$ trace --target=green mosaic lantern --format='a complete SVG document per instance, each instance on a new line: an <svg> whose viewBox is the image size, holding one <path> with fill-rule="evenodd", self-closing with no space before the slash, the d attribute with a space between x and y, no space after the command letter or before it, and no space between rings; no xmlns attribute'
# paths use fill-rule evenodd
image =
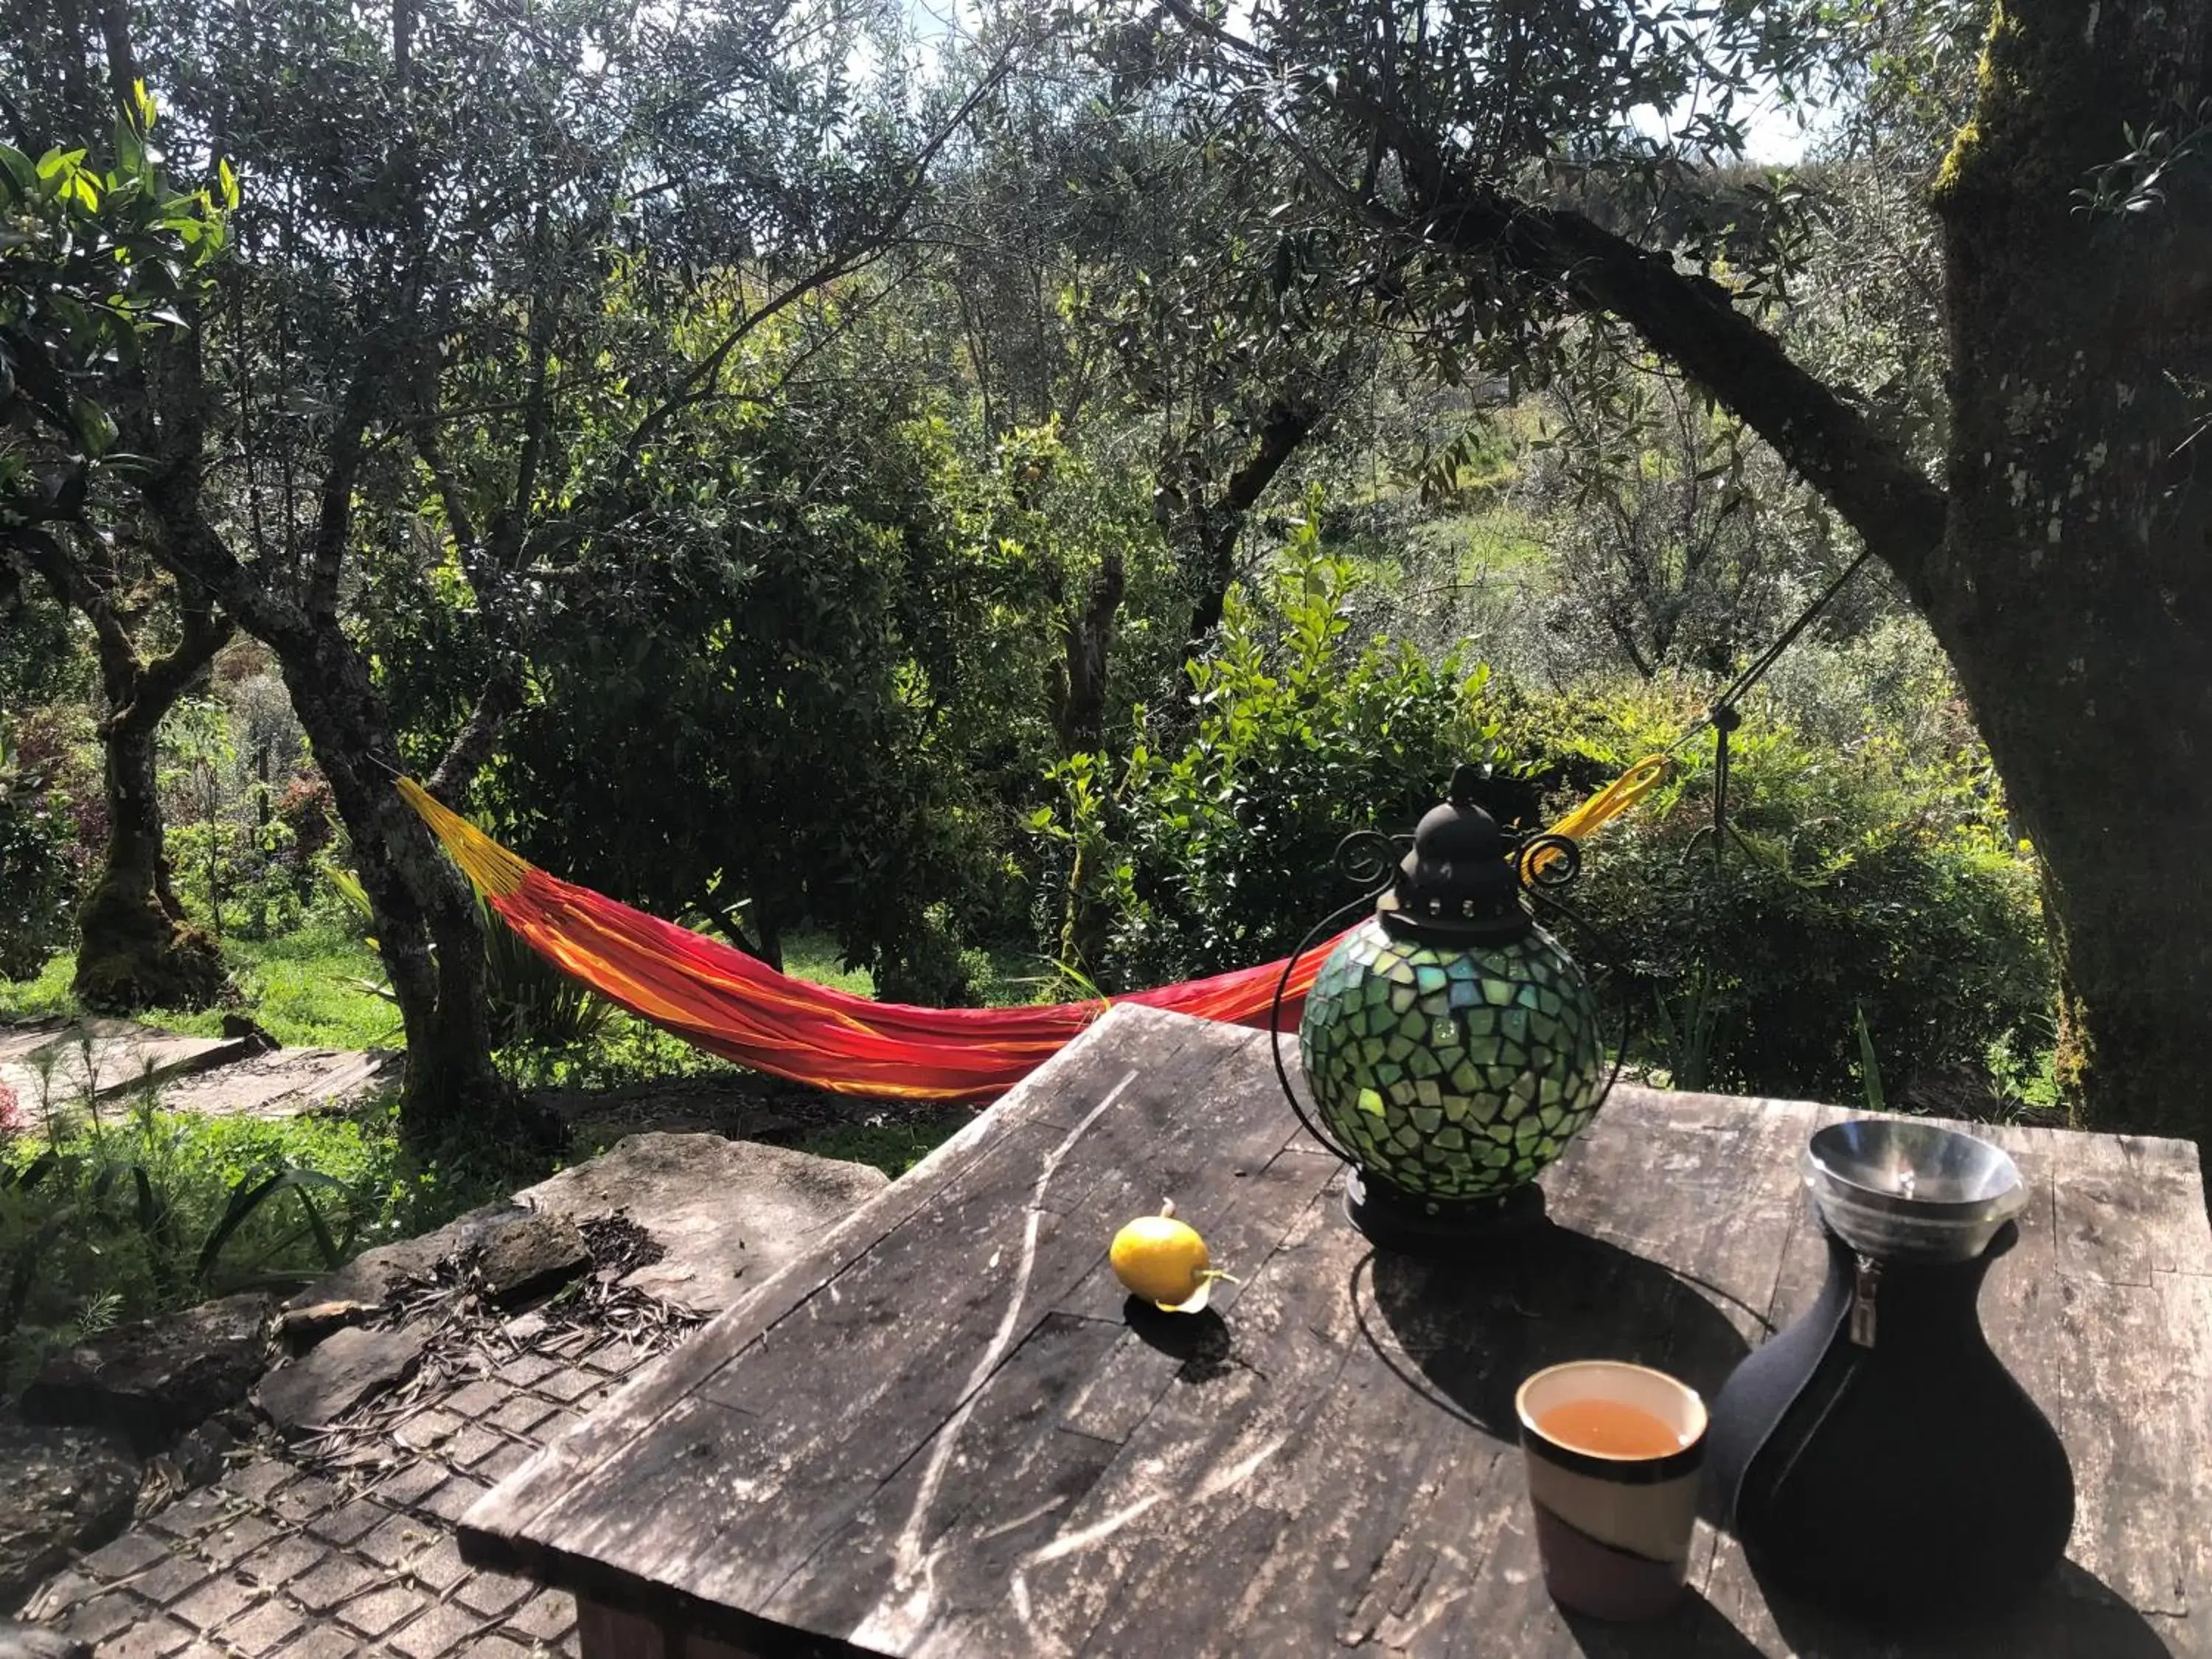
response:
<svg viewBox="0 0 2212 1659"><path fill-rule="evenodd" d="M1580 863L1574 842L1554 836L1513 845L1473 797L1481 774L1464 766L1455 775L1449 800L1426 814L1370 916L1342 939L1318 973L1299 1025L1299 1053L1318 1124L1298 1109L1310 1129L1352 1166L1346 1200L1353 1221L1381 1244L1434 1254L1541 1218L1542 1196L1534 1179L1594 1116L1611 1084L1597 1006L1581 969L1534 921L1523 895L1523 869L1546 887L1571 880Z"/></svg>

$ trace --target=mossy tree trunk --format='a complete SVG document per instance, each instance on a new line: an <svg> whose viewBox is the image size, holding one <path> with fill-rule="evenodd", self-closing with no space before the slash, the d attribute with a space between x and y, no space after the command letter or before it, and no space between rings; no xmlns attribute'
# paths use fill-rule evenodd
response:
<svg viewBox="0 0 2212 1659"><path fill-rule="evenodd" d="M178 584L179 639L169 653L149 660L141 655L112 558L82 558L60 540L42 532L25 543L33 561L58 598L85 616L94 632L106 712L100 726L108 836L97 875L81 908L74 993L86 1006L106 1012L206 1006L222 996L226 981L217 945L187 915L172 886L158 787L156 738L161 722L232 635L232 626L191 583Z"/></svg>
<svg viewBox="0 0 2212 1659"><path fill-rule="evenodd" d="M2075 193L2130 149L2122 127L2189 131L2212 83L2212 3L2153 8L2008 0L1992 24L1976 118L1960 136L1935 192L1947 250L1953 413L1948 532L1912 585L1959 672L2023 824L2043 859L2063 975L2062 1063L2098 1122L2201 1138L2212 1130L2212 884L2203 875L2212 825L2212 155L2169 167L2158 198L2124 210L2133 174L2108 173L2106 200L2085 203Z"/></svg>

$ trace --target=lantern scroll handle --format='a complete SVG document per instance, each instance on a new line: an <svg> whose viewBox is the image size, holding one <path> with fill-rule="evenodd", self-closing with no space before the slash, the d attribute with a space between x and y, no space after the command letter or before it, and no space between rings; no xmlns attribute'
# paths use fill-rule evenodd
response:
<svg viewBox="0 0 2212 1659"><path fill-rule="evenodd" d="M1528 838L1517 849L1517 866L1524 883L1532 888L1555 889L1571 885L1581 873L1582 856L1578 842L1571 836L1555 833L1543 833Z"/></svg>
<svg viewBox="0 0 2212 1659"><path fill-rule="evenodd" d="M1312 1139L1345 1164L1357 1165L1358 1157L1322 1128L1301 1102L1283 1060L1281 1014L1291 977L1314 943L1355 915L1370 909L1401 854L1404 843L1374 830L1361 830L1346 836L1337 848L1334 861L1339 872L1367 890L1311 927L1285 961L1271 1005L1267 1032L1271 1055L1282 1091L1298 1121Z"/></svg>
<svg viewBox="0 0 2212 1659"><path fill-rule="evenodd" d="M1372 830L1353 831L1340 841L1333 855L1334 866L1340 874L1367 891L1364 902L1371 901L1382 884L1386 884L1410 842L1410 838L1394 838Z"/></svg>

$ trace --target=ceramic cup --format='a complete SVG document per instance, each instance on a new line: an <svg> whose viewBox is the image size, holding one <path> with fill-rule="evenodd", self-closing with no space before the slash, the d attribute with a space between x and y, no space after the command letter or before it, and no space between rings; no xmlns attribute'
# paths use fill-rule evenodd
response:
<svg viewBox="0 0 2212 1659"><path fill-rule="evenodd" d="M1583 1361L1553 1366L1527 1378L1515 1401L1547 1589L1561 1606L1601 1619L1628 1620L1655 1617L1667 1610L1680 1595L1698 1503L1707 1413L1698 1393L1663 1373L1619 1361Z"/></svg>

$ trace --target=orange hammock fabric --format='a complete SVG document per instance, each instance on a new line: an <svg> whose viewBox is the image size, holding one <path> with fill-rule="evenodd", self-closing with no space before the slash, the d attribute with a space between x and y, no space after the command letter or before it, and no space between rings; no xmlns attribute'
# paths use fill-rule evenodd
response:
<svg viewBox="0 0 2212 1659"><path fill-rule="evenodd" d="M967 1102L1000 1096L1065 1045L1109 1006L1104 1000L1050 1006L943 1009L884 1003L783 975L735 948L550 875L501 847L405 777L397 787L509 927L547 960L595 992L697 1047L752 1068L839 1093ZM1121 999L1206 1018L1266 1028L1283 959L1247 969L1134 994ZM1556 825L1557 833L1583 836L1648 793L1665 775L1665 761L1647 759ZM1299 959L1285 993L1285 1013L1295 1021L1315 975L1336 940L1316 945Z"/></svg>

